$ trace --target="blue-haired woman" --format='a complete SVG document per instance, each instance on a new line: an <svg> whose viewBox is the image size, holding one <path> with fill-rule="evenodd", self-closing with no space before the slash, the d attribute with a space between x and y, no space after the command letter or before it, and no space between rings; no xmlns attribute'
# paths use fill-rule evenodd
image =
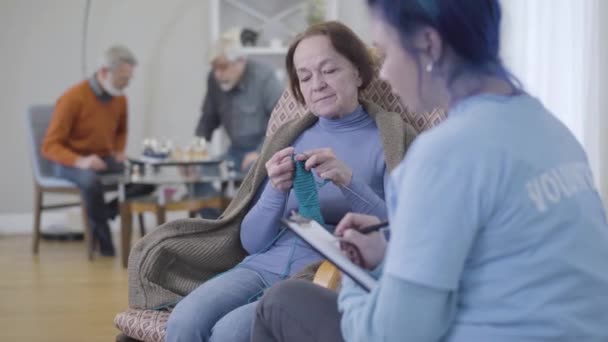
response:
<svg viewBox="0 0 608 342"><path fill-rule="evenodd" d="M376 44L387 53L380 75L388 80L404 102L423 112L439 107L448 109L447 121L417 138L400 166L392 172L387 197L391 234L388 244L379 233L362 236L357 229L378 222L374 217L350 214L341 221L335 232L359 247L366 267L379 282L368 294L345 276L339 295L309 283L288 281L270 290L258 306L253 332L253 341L563 341L608 341L608 228L602 202L594 183L585 152L570 131L553 116L538 100L524 92L500 61L499 46L501 9L497 0L369 0Z"/></svg>

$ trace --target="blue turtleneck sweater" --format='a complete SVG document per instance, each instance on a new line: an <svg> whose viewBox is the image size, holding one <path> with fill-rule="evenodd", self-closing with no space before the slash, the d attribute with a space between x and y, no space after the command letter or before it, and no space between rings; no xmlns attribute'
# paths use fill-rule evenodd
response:
<svg viewBox="0 0 608 342"><path fill-rule="evenodd" d="M348 211L370 214L386 220L387 214L384 198L384 186L387 173L380 134L373 120L360 105L354 112L339 119L320 118L315 124L301 134L293 144L296 154L319 148L331 148L339 160L346 164L353 172L352 183L345 187L340 187L330 182L319 189L319 198L321 210L326 225L333 228ZM240 265L256 270L260 269L277 274L287 276L298 272L305 266L323 258L290 231L279 234L282 228L280 218L285 217L298 208L298 202L293 191L283 192L275 189L267 181L255 204L243 220L241 227L241 241L243 246L250 254ZM323 181L313 172L318 182Z"/></svg>

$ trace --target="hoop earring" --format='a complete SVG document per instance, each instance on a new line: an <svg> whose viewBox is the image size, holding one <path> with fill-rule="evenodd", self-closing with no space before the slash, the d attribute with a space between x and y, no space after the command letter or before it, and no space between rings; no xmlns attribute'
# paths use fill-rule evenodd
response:
<svg viewBox="0 0 608 342"><path fill-rule="evenodd" d="M425 67L426 72L430 72L428 73L432 72L433 68L433 64L431 61L428 65L427 63L426 69Z"/></svg>

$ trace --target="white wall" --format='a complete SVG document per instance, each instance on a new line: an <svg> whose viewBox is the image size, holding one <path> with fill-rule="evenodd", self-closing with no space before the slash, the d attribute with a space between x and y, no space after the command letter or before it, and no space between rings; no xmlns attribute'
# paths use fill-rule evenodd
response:
<svg viewBox="0 0 608 342"><path fill-rule="evenodd" d="M57 96L58 89L63 89L79 78L78 44L74 43L79 40L80 24L77 20L65 20L70 17L81 18L81 1L63 1L61 6L52 6L56 3L26 0L22 1L0 1L0 49L1 53L0 110L2 121L0 128L0 150L3 160L0 176L0 212L23 211L30 207L32 190L30 166L28 160L24 118L26 106L31 103L40 102L49 102Z"/></svg>
<svg viewBox="0 0 608 342"><path fill-rule="evenodd" d="M159 1L139 0L105 0L92 2L87 49L88 53L87 63L89 74L94 70L99 55L110 43L121 42L132 48L140 61L133 84L128 88L130 116L129 151L137 151L144 135L162 134L171 137L191 137L204 90L204 79L208 70L203 50L207 46L205 20L207 1L191 0ZM24 114L27 106L33 103L53 103L59 94L69 86L81 79L80 50L85 0L58 0L48 1L26 0L2 0L0 4L0 48L3 71L0 83L0 109L4 119L0 131L0 151L7 162L0 172L0 213L29 211L32 203L31 175L25 136Z"/></svg>
<svg viewBox="0 0 608 342"><path fill-rule="evenodd" d="M601 176L599 184L601 192L604 196L605 206L608 206L608 121L608 114L605 113L608 109L608 96L602 96L602 102L597 105L602 112L600 116L601 119L597 129L597 135L599 135L599 140L601 141L599 150L596 154L603 156L599 166L600 174ZM604 62L608 60L608 44L605 43L601 44L599 58L600 63L599 78L604 82L608 82L608 65ZM608 35L608 20L600 20L600 36L605 40ZM608 2L603 0L600 4L600 13L604 13L608 14Z"/></svg>
<svg viewBox="0 0 608 342"><path fill-rule="evenodd" d="M369 15L366 0L340 0L338 3L338 19L350 27L365 43L371 43L371 35L369 21Z"/></svg>
<svg viewBox="0 0 608 342"><path fill-rule="evenodd" d="M208 0L93 0L90 15L86 62L89 73L93 71L99 54L111 43L120 42L132 48L140 61L133 83L128 89L130 116L130 130L128 150L136 153L139 149L139 143L144 136L163 136L174 139L178 143L186 143L192 136L199 114L199 109L206 86L205 81L208 68L206 49L209 33L207 12ZM53 103L62 91L82 78L80 55L85 0L0 0L0 110L2 122L0 126L0 154L3 158L0 174L0 214L30 212L32 204L32 186L24 119L26 108L33 103ZM338 16L364 38L369 38L364 0L340 0Z"/></svg>

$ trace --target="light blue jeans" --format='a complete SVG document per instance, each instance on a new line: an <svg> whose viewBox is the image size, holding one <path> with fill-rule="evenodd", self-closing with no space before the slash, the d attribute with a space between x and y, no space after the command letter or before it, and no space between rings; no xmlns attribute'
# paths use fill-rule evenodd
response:
<svg viewBox="0 0 608 342"><path fill-rule="evenodd" d="M257 271L244 267L238 266L213 278L204 283L178 303L168 319L165 342L187 342L210 341L233 342L249 342L257 301L263 290L281 280L281 276L273 273L262 271Z"/></svg>

